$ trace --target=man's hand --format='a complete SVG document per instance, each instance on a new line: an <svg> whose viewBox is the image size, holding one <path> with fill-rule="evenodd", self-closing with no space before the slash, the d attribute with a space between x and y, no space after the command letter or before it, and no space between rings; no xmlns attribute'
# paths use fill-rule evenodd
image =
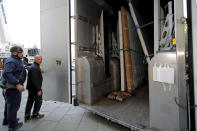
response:
<svg viewBox="0 0 197 131"><path fill-rule="evenodd" d="M24 87L25 86L23 86L19 84L17 85L16 86L19 92L23 92L25 90Z"/></svg>
<svg viewBox="0 0 197 131"><path fill-rule="evenodd" d="M41 90L37 92L37 95L40 96L42 95L42 91Z"/></svg>

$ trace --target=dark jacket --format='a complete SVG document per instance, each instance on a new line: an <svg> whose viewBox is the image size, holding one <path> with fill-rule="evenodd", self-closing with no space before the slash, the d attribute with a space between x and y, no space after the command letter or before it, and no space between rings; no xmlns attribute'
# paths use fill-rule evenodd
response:
<svg viewBox="0 0 197 131"><path fill-rule="evenodd" d="M26 89L30 91L37 92L41 90L42 84L43 79L40 67L38 66L40 65L34 62L29 68L28 73L28 77Z"/></svg>
<svg viewBox="0 0 197 131"><path fill-rule="evenodd" d="M23 57L23 64L26 66L28 66L28 58L27 57Z"/></svg>
<svg viewBox="0 0 197 131"><path fill-rule="evenodd" d="M12 85L17 86L15 85L19 84L23 85L26 79L26 71L22 62L19 58L13 55L12 55L8 58L7 58L3 66L2 83L6 84L6 82L7 82Z"/></svg>

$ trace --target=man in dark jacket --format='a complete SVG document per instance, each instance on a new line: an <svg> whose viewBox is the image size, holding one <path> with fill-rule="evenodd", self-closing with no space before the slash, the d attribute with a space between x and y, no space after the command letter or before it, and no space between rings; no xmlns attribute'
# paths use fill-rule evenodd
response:
<svg viewBox="0 0 197 131"><path fill-rule="evenodd" d="M11 55L9 58L7 58L4 64L3 68L4 68L2 76L2 82L5 86L6 84L5 98L6 102L5 111L7 111L7 113L5 113L4 119L5 123L7 121L9 129L9 131L14 131L22 126L23 123L19 123L17 119L17 113L20 107L21 99L21 94L24 90L24 86L23 85L26 79L26 72L21 60L23 57L23 52L22 48L18 46L15 46L10 49Z"/></svg>
<svg viewBox="0 0 197 131"><path fill-rule="evenodd" d="M45 116L40 114L39 113L42 103L42 91L41 86L42 88L42 83L43 79L40 67L40 65L42 62L42 57L40 56L36 56L33 63L28 70L28 76L27 85L26 89L28 90L28 97L25 112L25 122L26 122L32 118L33 119L39 119L43 117ZM33 114L31 117L31 110L34 103L34 107Z"/></svg>

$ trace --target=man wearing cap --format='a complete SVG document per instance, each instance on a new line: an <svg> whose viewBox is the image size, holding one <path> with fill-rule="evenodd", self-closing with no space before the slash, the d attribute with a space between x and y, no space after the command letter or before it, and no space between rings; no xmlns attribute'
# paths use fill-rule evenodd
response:
<svg viewBox="0 0 197 131"><path fill-rule="evenodd" d="M19 123L17 119L17 113L20 107L21 98L21 94L24 90L24 86L23 85L26 79L26 72L23 64L21 60L23 57L23 50L21 47L17 46L14 46L10 49L11 55L9 58L8 57L4 64L4 68L2 76L2 83L6 85L5 97L6 101L7 109L7 116L5 116L4 120L8 122L8 125L9 131L14 131L17 129L22 127L23 123Z"/></svg>

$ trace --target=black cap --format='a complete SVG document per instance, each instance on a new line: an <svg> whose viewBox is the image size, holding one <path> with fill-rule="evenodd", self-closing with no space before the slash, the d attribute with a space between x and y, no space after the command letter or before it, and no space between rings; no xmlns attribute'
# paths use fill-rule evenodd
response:
<svg viewBox="0 0 197 131"><path fill-rule="evenodd" d="M10 48L10 52L18 52L18 46L14 46Z"/></svg>
<svg viewBox="0 0 197 131"><path fill-rule="evenodd" d="M10 48L10 52L23 52L23 49L19 46L14 46Z"/></svg>
<svg viewBox="0 0 197 131"><path fill-rule="evenodd" d="M18 51L16 51L20 53L23 52L23 50L19 45L18 47Z"/></svg>

